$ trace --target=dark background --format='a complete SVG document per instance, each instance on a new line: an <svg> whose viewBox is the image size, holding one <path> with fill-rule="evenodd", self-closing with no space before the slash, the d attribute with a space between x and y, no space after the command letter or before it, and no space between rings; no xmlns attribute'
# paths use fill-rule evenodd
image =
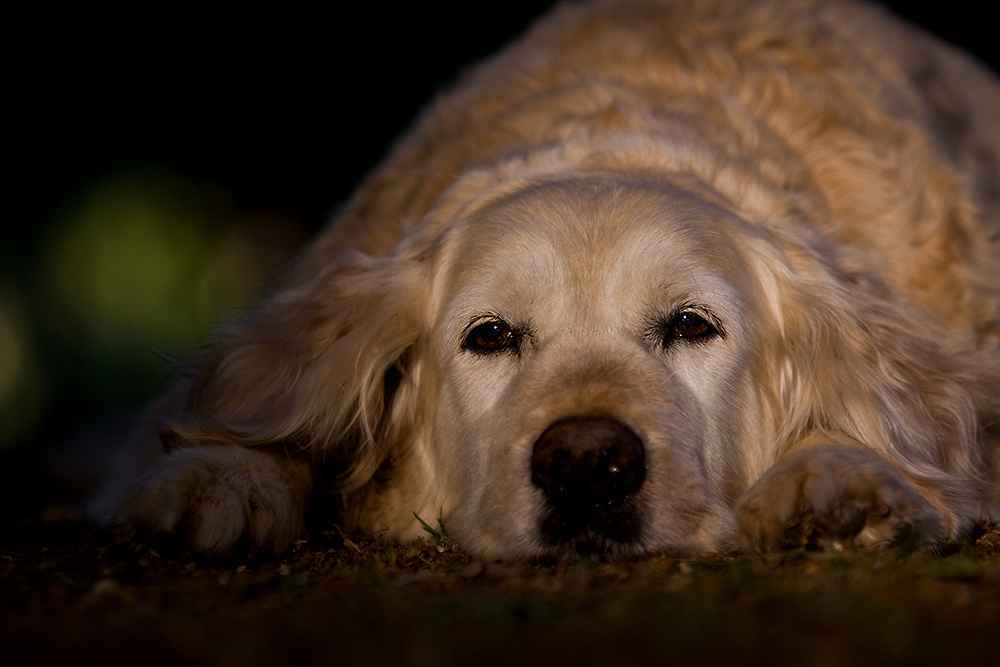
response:
<svg viewBox="0 0 1000 667"><path fill-rule="evenodd" d="M134 409L168 385L169 367L163 356L196 346L212 323L243 305L344 200L438 88L454 79L464 66L493 53L552 3L450 3L445 2L310 9L213 10L167 6L118 9L35 10L9 17L4 103L8 116L5 222L0 251L0 457L36 452L41 444L107 440L109 432L124 429ZM912 3L891 3L903 14L997 67L997 40L972 2L960 1L918 10Z"/></svg>

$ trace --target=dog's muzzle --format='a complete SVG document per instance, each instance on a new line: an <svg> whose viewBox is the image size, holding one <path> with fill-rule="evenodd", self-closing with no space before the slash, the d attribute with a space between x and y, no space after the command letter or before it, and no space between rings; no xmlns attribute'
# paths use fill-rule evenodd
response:
<svg viewBox="0 0 1000 667"><path fill-rule="evenodd" d="M543 514L540 527L543 538L551 544L575 543L600 549L605 542L627 543L635 541L641 529L638 505L634 498L646 478L645 449L640 437L625 424L613 418L597 416L582 416L562 419L549 426L535 442L531 462L533 484L545 492L548 507Z"/></svg>

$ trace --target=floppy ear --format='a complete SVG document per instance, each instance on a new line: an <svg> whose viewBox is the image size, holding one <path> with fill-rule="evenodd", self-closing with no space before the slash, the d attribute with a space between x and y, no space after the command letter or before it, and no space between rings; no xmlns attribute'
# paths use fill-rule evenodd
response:
<svg viewBox="0 0 1000 667"><path fill-rule="evenodd" d="M759 332L764 396L774 430L775 459L792 451L805 439L818 434L862 444L893 463L919 487L936 495L951 508L972 512L990 466L987 439L982 427L1000 415L1000 401L994 392L1000 377L996 359L975 350L972 341L937 324L931 313L915 305L905 303L859 277L840 274L801 247L777 260L775 252L762 257L760 272L773 329Z"/></svg>
<svg viewBox="0 0 1000 667"><path fill-rule="evenodd" d="M356 252L339 257L310 280L285 287L266 300L252 316L225 329L212 350L193 362L186 371L191 386L182 415L162 424L162 438L167 448L215 444L254 446L272 444L301 449L311 457L337 461L348 470L341 486L347 491L360 487L372 476L395 440L404 437L411 406L401 405L404 392L412 402L414 391L396 391L401 378L405 378L407 358L418 339L427 288L427 270L422 258L403 252L375 258Z"/></svg>

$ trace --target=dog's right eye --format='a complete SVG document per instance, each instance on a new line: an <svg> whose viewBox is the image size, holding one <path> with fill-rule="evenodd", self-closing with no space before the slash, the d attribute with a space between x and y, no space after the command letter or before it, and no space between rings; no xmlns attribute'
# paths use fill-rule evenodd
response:
<svg viewBox="0 0 1000 667"><path fill-rule="evenodd" d="M712 315L691 309L686 309L677 313L672 317L654 328L652 332L664 348L669 348L681 341L692 343L704 343L723 335L721 327Z"/></svg>
<svg viewBox="0 0 1000 667"><path fill-rule="evenodd" d="M517 349L517 336L508 325L500 321L490 320L474 327L467 335L462 345L463 349L478 354L488 355Z"/></svg>

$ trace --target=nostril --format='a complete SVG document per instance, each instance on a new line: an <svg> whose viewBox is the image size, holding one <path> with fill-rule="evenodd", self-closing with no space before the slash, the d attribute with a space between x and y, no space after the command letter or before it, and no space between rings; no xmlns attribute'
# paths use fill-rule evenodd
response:
<svg viewBox="0 0 1000 667"><path fill-rule="evenodd" d="M601 507L613 505L640 488L645 476L645 456L643 442L629 427L616 419L605 417L571 417L555 422L545 430L535 443L532 456L532 482L546 493L554 504L562 506L566 505Z"/></svg>

